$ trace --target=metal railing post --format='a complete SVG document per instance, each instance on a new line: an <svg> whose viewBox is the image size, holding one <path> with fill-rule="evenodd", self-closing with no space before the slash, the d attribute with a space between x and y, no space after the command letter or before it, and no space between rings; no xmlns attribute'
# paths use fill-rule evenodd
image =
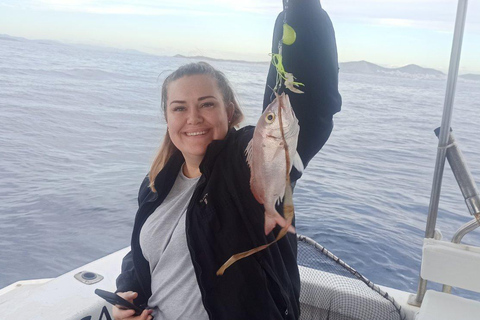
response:
<svg viewBox="0 0 480 320"><path fill-rule="evenodd" d="M467 9L468 0L459 0L458 2L453 41L448 75L447 86L442 119L433 181L426 228L425 238L433 238L434 236L442 181L449 135L452 115L455 92L458 74L462 43ZM409 304L420 305L426 292L427 281L420 277L417 295L413 298L409 299Z"/></svg>

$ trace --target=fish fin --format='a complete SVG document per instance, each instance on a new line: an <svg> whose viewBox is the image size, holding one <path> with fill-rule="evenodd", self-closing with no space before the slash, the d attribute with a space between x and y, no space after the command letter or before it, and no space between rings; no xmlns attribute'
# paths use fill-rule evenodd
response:
<svg viewBox="0 0 480 320"><path fill-rule="evenodd" d="M304 169L304 167L303 162L298 153L299 152L296 152L293 158L293 166L301 173L303 173Z"/></svg>
<svg viewBox="0 0 480 320"><path fill-rule="evenodd" d="M250 169L252 169L252 165L253 151L253 138L252 138L247 145L247 146L245 150L246 159L248 166L249 164Z"/></svg>
<svg viewBox="0 0 480 320"><path fill-rule="evenodd" d="M285 194L285 191L284 191L280 194L279 194L278 198L276 200L275 204L277 205L281 203L284 198Z"/></svg>
<svg viewBox="0 0 480 320"><path fill-rule="evenodd" d="M283 197L283 195L281 196L276 200L275 204L278 205L280 204Z"/></svg>

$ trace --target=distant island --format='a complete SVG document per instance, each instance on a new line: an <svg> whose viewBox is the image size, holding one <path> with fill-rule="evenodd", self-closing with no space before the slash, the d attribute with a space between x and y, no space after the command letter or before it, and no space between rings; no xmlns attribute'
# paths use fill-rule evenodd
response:
<svg viewBox="0 0 480 320"><path fill-rule="evenodd" d="M407 65L403 67L397 68L388 68L377 65L370 62L364 61L358 61L354 62L348 62L340 63L340 72L351 73L376 74L391 74L422 75L436 77L442 77L446 75L442 72L434 69L428 68L424 68L414 64Z"/></svg>
<svg viewBox="0 0 480 320"><path fill-rule="evenodd" d="M367 61L354 61L352 62L343 62L339 63L340 73L370 74L398 76L402 77L434 79L442 79L447 77L446 73L430 68L425 68L414 64L410 64L399 68L391 68L383 67ZM266 64L270 62L254 62L238 60L229 60L212 58L204 56L186 56L178 54L173 57L177 58L210 61L219 61L255 64ZM480 81L480 75L474 74L466 74L464 75L459 75L459 78L474 81Z"/></svg>
<svg viewBox="0 0 480 320"><path fill-rule="evenodd" d="M412 64L397 68L387 68L367 61L363 61L343 62L339 63L340 73L361 74L370 74L422 79L444 79L448 76L441 71ZM16 37L4 34L0 34L0 41L18 41L33 42L46 45L60 45L73 46L91 49L96 49L104 51L108 51L125 52L133 54L140 54L153 55L132 49L120 49L109 47L104 47L91 45L69 44L54 40L32 40L20 37ZM251 64L255 64L268 65L269 61L259 61L255 62L242 60L221 59L204 56L188 56L177 54L172 58L212 61L218 61ZM475 74L458 75L460 79L471 81L480 81L480 75Z"/></svg>
<svg viewBox="0 0 480 320"><path fill-rule="evenodd" d="M460 77L467 80L480 81L480 75L474 74L467 74L459 76Z"/></svg>
<svg viewBox="0 0 480 320"><path fill-rule="evenodd" d="M387 68L365 61L357 61L355 62L345 62L339 64L340 72L347 73L373 74L402 76L403 77L438 79L443 79L447 77L446 73L430 68L426 68L413 64L412 64L397 68ZM480 81L480 75L474 74L466 74L464 75L459 75L459 78L474 81Z"/></svg>
<svg viewBox="0 0 480 320"><path fill-rule="evenodd" d="M239 63L258 64L268 64L271 62L267 61L254 61L238 60L222 59L214 58L203 56L185 56L180 54L176 54L176 55L172 57L176 58L191 59L207 61L215 61L232 62Z"/></svg>

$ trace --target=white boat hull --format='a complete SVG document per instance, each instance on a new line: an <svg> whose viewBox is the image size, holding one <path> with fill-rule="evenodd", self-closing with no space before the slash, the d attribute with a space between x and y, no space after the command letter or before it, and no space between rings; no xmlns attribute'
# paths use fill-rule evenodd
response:
<svg viewBox="0 0 480 320"><path fill-rule="evenodd" d="M95 320L108 320L113 319L110 304L94 294L94 290L98 288L110 291L115 291L115 280L120 272L121 262L123 258L130 249L126 248L53 279L46 279L22 281L17 282L0 290L0 320ZM403 308L408 320L414 320L418 308L410 306L406 303L410 293L381 286L382 291L388 292ZM302 319L311 319L309 315L320 310L325 310L326 306L322 306L321 302L305 295L301 295L300 301L302 305ZM320 290L340 290L333 286L329 287L324 283L318 283L310 281L308 276L316 272L323 273L321 271L303 267L299 267L303 286L316 287ZM94 272L101 275L105 279L90 285L79 282L74 276L82 271ZM321 277L341 277L340 275L325 274ZM353 293L345 292L341 294L349 295ZM348 310L344 310L346 316L348 317ZM334 283L334 281L327 281L327 283Z"/></svg>
<svg viewBox="0 0 480 320"><path fill-rule="evenodd" d="M94 290L98 288L110 291L115 291L115 281L120 271L122 259L130 249L126 248L83 266L56 278L48 279L21 281L17 282L0 290L0 320L111 320L111 306L95 294ZM74 276L82 271L87 271L99 274L104 277L100 282L90 285L79 282Z"/></svg>

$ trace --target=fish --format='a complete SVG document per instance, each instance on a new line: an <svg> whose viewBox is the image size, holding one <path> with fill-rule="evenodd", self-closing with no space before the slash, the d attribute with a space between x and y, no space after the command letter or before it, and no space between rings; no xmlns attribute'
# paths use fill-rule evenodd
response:
<svg viewBox="0 0 480 320"><path fill-rule="evenodd" d="M252 138L248 144L245 151L247 163L250 169L250 188L255 199L265 207L265 235L269 234L278 223L282 228L274 241L250 250L234 255L217 271L217 275L222 275L228 267L237 261L265 249L282 238L288 232L295 232L292 222L294 217L293 192L290 181L290 172L294 165L298 171L303 172L303 163L297 152L297 144L300 127L287 94L283 93L280 95L276 94L275 100L269 104L258 121ZM279 214L275 207L284 198L284 218Z"/></svg>
<svg viewBox="0 0 480 320"><path fill-rule="evenodd" d="M285 226L285 220L277 211L275 207L284 197L287 183L293 165L302 172L303 170L303 164L297 152L297 145L300 128L288 96L284 93L281 95L277 96L273 102L267 107L257 123L253 136L246 148L247 162L250 168L251 175L250 180L250 188L256 200L265 206L265 234L268 234L278 224L283 227ZM292 159L288 165L288 173L286 161Z"/></svg>

